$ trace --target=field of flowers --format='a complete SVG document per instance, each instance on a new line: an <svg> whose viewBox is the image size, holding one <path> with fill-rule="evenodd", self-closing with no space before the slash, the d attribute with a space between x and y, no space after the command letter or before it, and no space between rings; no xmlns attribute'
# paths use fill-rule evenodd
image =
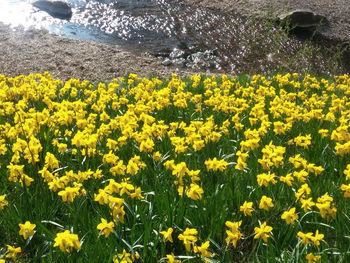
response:
<svg viewBox="0 0 350 263"><path fill-rule="evenodd" d="M268 76L208 77L197 75L182 79L173 73L170 79L142 78L132 74L108 83L92 83L75 79L67 81L55 80L46 72L42 74L12 77L0 76L0 262L242 262L350 262L350 77L346 75L323 78L293 74Z"/></svg>

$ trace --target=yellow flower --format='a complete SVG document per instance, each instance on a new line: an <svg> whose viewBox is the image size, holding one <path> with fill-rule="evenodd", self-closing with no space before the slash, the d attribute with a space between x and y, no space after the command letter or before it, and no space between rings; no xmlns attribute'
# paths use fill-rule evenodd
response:
<svg viewBox="0 0 350 263"><path fill-rule="evenodd" d="M195 200L202 199L202 195L204 192L203 190L199 185L191 183L190 187L186 192L188 197L189 197L193 200Z"/></svg>
<svg viewBox="0 0 350 263"><path fill-rule="evenodd" d="M73 202L76 196L79 195L79 187L66 187L65 189L59 192L58 191L58 195L62 197L63 202Z"/></svg>
<svg viewBox="0 0 350 263"><path fill-rule="evenodd" d="M176 177L179 178L179 181L182 186L182 178L187 172L188 174L188 169L186 163L184 162L179 162L181 163L172 166L172 174L176 176Z"/></svg>
<svg viewBox="0 0 350 263"><path fill-rule="evenodd" d="M174 229L170 227L167 231L162 231L159 233L163 235L163 242L165 243L167 241L171 242L172 244L173 242L172 236L173 230Z"/></svg>
<svg viewBox="0 0 350 263"><path fill-rule="evenodd" d="M242 221L236 222L227 221L226 220L225 225L230 228L230 230L226 230L227 237L224 241L228 244L232 243L232 245L236 248L238 240L239 240L242 238L242 234L239 229L239 227L242 223Z"/></svg>
<svg viewBox="0 0 350 263"><path fill-rule="evenodd" d="M244 213L245 216L251 216L253 211L254 211L253 206L253 202L249 202L245 201L243 204L243 205L240 206L240 211Z"/></svg>
<svg viewBox="0 0 350 263"><path fill-rule="evenodd" d="M270 183L275 184L278 182L273 178L275 178L275 174L274 173L270 174L272 173L261 173L263 174L258 174L257 177L257 181L259 186L261 186L263 185L267 187L269 184Z"/></svg>
<svg viewBox="0 0 350 263"><path fill-rule="evenodd" d="M75 249L80 250L81 248L80 243L78 237L79 236L75 234L71 234L67 229L66 231L59 233L57 233L56 237L54 240L55 242L54 247L59 247L61 251L69 253L75 248Z"/></svg>
<svg viewBox="0 0 350 263"><path fill-rule="evenodd" d="M190 246L197 241L197 237L196 236L198 233L196 229L192 228L193 229L187 228L186 229L183 233L178 235L178 239L183 241L183 242L185 246L187 251L190 251Z"/></svg>
<svg viewBox="0 0 350 263"><path fill-rule="evenodd" d="M344 197L348 198L349 196L350 198L350 184L347 185L343 184L341 185L341 189L344 193ZM0 210L1 208L1 196L0 198Z"/></svg>
<svg viewBox="0 0 350 263"><path fill-rule="evenodd" d="M206 160L205 163L207 170L209 170L218 171L218 170L222 171L226 170L228 163L224 160L218 160L215 156L214 159L211 160L211 159Z"/></svg>
<svg viewBox="0 0 350 263"><path fill-rule="evenodd" d="M316 255L312 254L314 253L310 253L306 255L306 260L307 258L308 263L317 263L321 257L322 256Z"/></svg>
<svg viewBox="0 0 350 263"><path fill-rule="evenodd" d="M181 263L181 260L176 260L174 254L173 253L171 254L166 255L167 259L168 259L168 263Z"/></svg>
<svg viewBox="0 0 350 263"><path fill-rule="evenodd" d="M321 138L324 138L328 136L329 131L326 129L321 129L317 132L321 135Z"/></svg>
<svg viewBox="0 0 350 263"><path fill-rule="evenodd" d="M327 191L323 196L318 198L317 201L316 206L320 211L321 217L324 218L329 214L330 215L333 217L335 217L336 210L335 206L330 203L333 201L333 197L329 196Z"/></svg>
<svg viewBox="0 0 350 263"><path fill-rule="evenodd" d="M293 141L294 141L297 146L301 146L306 149L308 149L308 147L311 143L311 134L307 134L306 136L301 136L300 134L297 138L296 136Z"/></svg>
<svg viewBox="0 0 350 263"><path fill-rule="evenodd" d="M308 172L313 173L317 176L317 175L321 174L324 170L325 169L321 166L316 166L315 164L311 163L309 163L306 168Z"/></svg>
<svg viewBox="0 0 350 263"><path fill-rule="evenodd" d="M295 192L295 196L297 200L295 201L298 201L300 199L305 199L311 192L311 188L307 185L309 184L303 184L298 190L296 194Z"/></svg>
<svg viewBox="0 0 350 263"><path fill-rule="evenodd" d="M47 151L45 158L45 167L48 168L52 169L59 168L59 161L57 159L52 153L48 152Z"/></svg>
<svg viewBox="0 0 350 263"><path fill-rule="evenodd" d="M116 150L118 149L117 144L118 146L118 142L112 139L108 138L107 141L106 145L108 149L112 150Z"/></svg>
<svg viewBox="0 0 350 263"><path fill-rule="evenodd" d="M200 172L200 170L187 170L187 174L191 177L191 180L194 184L195 182L200 180L200 177L198 176Z"/></svg>
<svg viewBox="0 0 350 263"><path fill-rule="evenodd" d="M101 218L101 223L97 225L97 229L100 230L100 234L98 235L105 235L103 236L108 237L113 230L114 225L115 226L114 222L111 222L107 223L107 221L103 218Z"/></svg>
<svg viewBox="0 0 350 263"><path fill-rule="evenodd" d="M130 196L130 191L134 190L134 186L128 182L129 180L130 179L126 178L125 179L124 178L120 184L120 193L119 193L121 197L124 193L125 193Z"/></svg>
<svg viewBox="0 0 350 263"><path fill-rule="evenodd" d="M111 167L109 171L110 171L113 176L118 175L125 175L126 167L123 162L123 160L120 160L115 166Z"/></svg>
<svg viewBox="0 0 350 263"><path fill-rule="evenodd" d="M270 169L270 167L274 166L278 167L284 163L283 158L284 160L283 154L285 153L286 149L285 147L272 145L272 141L267 145L265 145L265 146L262 150L263 155L261 159L258 159L258 162L262 165L263 169L268 170Z"/></svg>
<svg viewBox="0 0 350 263"><path fill-rule="evenodd" d="M28 239L26 238L30 237L34 235L34 228L37 226L34 224L32 224L28 221L26 221L25 224L21 224L21 222L19 225L20 229L19 234L23 236L24 239Z"/></svg>
<svg viewBox="0 0 350 263"><path fill-rule="evenodd" d="M103 159L102 160L104 164L109 164L114 165L119 161L119 157L114 154L113 153L111 149L109 152L109 153L103 155Z"/></svg>
<svg viewBox="0 0 350 263"><path fill-rule="evenodd" d="M196 140L194 141L192 146L195 151L198 151L202 149L205 145L205 141L203 140Z"/></svg>
<svg viewBox="0 0 350 263"><path fill-rule="evenodd" d="M148 138L147 139L142 141L140 145L140 152L152 152L154 147L154 143L152 139Z"/></svg>
<svg viewBox="0 0 350 263"><path fill-rule="evenodd" d="M126 173L132 175L136 175L139 171L140 169L138 165L131 159L130 159L127 165Z"/></svg>
<svg viewBox="0 0 350 263"><path fill-rule="evenodd" d="M4 194L5 195L1 195L0 198L0 210L3 210L5 206L9 205L8 204L8 201L6 199L6 195Z"/></svg>
<svg viewBox="0 0 350 263"><path fill-rule="evenodd" d="M15 260L17 256L17 254L21 253L22 252L21 247L13 247L9 245L7 245L8 252L5 257L8 258Z"/></svg>
<svg viewBox="0 0 350 263"><path fill-rule="evenodd" d="M346 168L343 173L346 175L346 176L345 180L350 180L350 164L347 164Z"/></svg>
<svg viewBox="0 0 350 263"><path fill-rule="evenodd" d="M307 161L303 158L299 155L301 154L298 154L294 157L289 157L289 161L293 164L296 169L297 169L302 166L303 168L307 168Z"/></svg>
<svg viewBox="0 0 350 263"><path fill-rule="evenodd" d="M293 176L299 180L301 182L305 182L308 176L308 172L306 170L302 169L301 171L295 171L293 172Z"/></svg>
<svg viewBox="0 0 350 263"><path fill-rule="evenodd" d="M288 224L292 224L293 226L295 219L296 221L299 217L295 212L296 208L294 207L292 208L288 211L286 211L282 214L281 219L284 219L287 223Z"/></svg>
<svg viewBox="0 0 350 263"><path fill-rule="evenodd" d="M265 221L260 227L255 227L254 230L255 234L254 239L258 239L261 238L265 241L263 242L267 242L267 240L270 236L270 234L269 234L273 229L272 227L267 225Z"/></svg>
<svg viewBox="0 0 350 263"><path fill-rule="evenodd" d="M312 238L313 243L317 248L320 244L320 241L322 241L324 237L324 234L320 234L318 230L316 230L315 234Z"/></svg>
<svg viewBox="0 0 350 263"><path fill-rule="evenodd" d="M241 151L239 151L235 154L238 156L237 160L237 164L235 165L235 169L241 170L242 171L248 166L246 162L246 158L248 157L248 153L241 153Z"/></svg>
<svg viewBox="0 0 350 263"><path fill-rule="evenodd" d="M305 244L310 244L312 243L313 233L311 232L306 233L306 234L300 231L297 234L298 237L302 239L302 243Z"/></svg>
<svg viewBox="0 0 350 263"><path fill-rule="evenodd" d="M134 260L134 256L130 253L128 253L124 250L126 249L123 249L123 253L117 254L117 256L113 258L113 263L132 263Z"/></svg>
<svg viewBox="0 0 350 263"><path fill-rule="evenodd" d="M263 195L260 201L259 205L259 209L263 209L267 211L271 208L275 206L274 205L271 198L264 195Z"/></svg>
<svg viewBox="0 0 350 263"><path fill-rule="evenodd" d="M98 202L101 205L106 204L108 203L108 199L109 195L104 189L98 189L99 193L98 194L94 194L94 201ZM119 190L118 191L119 193Z"/></svg>
<svg viewBox="0 0 350 263"><path fill-rule="evenodd" d="M163 164L167 171L168 170L173 170L175 167L175 161L173 160L169 160L165 162L163 163L165 164Z"/></svg>
<svg viewBox="0 0 350 263"><path fill-rule="evenodd" d="M208 250L210 243L211 242L207 241L203 243L201 244L203 245L199 246L194 245L193 251L195 252L193 253L201 253L201 257L204 262L209 262L204 258L209 258L213 256Z"/></svg>
<svg viewBox="0 0 350 263"><path fill-rule="evenodd" d="M280 181L285 183L289 186L293 186L292 185L294 181L294 178L293 178L291 173L289 173L285 176L280 176Z"/></svg>
<svg viewBox="0 0 350 263"><path fill-rule="evenodd" d="M140 187L136 187L134 190L134 193L131 193L130 196L132 198L138 198L139 200L144 199L144 196L142 196L142 191Z"/></svg>
<svg viewBox="0 0 350 263"><path fill-rule="evenodd" d="M301 204L303 205L301 207L306 213L309 209L310 211L312 207L316 205L315 204L312 200L312 198L307 198L309 199L300 199Z"/></svg>
<svg viewBox="0 0 350 263"><path fill-rule="evenodd" d="M162 155L158 150L156 153L155 151L152 155L152 158L156 161L160 161L162 157Z"/></svg>

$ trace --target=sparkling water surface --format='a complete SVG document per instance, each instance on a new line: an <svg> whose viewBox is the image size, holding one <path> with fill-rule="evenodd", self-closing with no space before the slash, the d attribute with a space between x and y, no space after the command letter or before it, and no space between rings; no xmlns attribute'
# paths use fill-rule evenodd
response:
<svg viewBox="0 0 350 263"><path fill-rule="evenodd" d="M169 8L176 8L176 5L170 5L164 1L154 0L70 0L68 1L72 8L73 15L69 21L61 19L54 18L47 13L32 6L30 0L0 0L0 21L11 26L15 30L19 25L25 29L33 28L40 29L46 29L51 33L66 37L107 43L119 45L139 46L140 43L145 48L152 49L156 46L158 50L173 48L179 44L173 34L176 24L173 18L169 14Z"/></svg>

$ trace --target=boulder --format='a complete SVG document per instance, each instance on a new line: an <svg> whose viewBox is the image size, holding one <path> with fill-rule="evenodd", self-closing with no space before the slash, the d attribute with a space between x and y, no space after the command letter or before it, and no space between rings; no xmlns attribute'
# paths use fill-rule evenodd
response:
<svg viewBox="0 0 350 263"><path fill-rule="evenodd" d="M37 8L48 13L49 14L53 17L61 19L65 19L69 20L70 19L72 15L72 11L71 6L67 3L63 1L59 1L41 0L37 0L33 2L32 1L32 5Z"/></svg>
<svg viewBox="0 0 350 263"><path fill-rule="evenodd" d="M328 21L326 17L322 15L316 13L310 10L298 9L288 12L289 13L284 13L278 16L279 20L284 24L288 23L291 27L302 29L314 29L320 26L328 23Z"/></svg>

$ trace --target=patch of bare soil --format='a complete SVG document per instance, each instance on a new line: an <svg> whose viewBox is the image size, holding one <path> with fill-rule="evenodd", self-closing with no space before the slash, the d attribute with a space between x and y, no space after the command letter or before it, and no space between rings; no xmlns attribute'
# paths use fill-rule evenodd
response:
<svg viewBox="0 0 350 263"><path fill-rule="evenodd" d="M54 78L65 80L72 78L86 79L92 81L104 81L123 76L129 73L135 73L142 77L154 76L161 77L170 77L172 72L183 76L198 73L189 69L180 69L173 67L161 65L162 59L150 56L143 52L131 52L116 46L86 41L70 39L52 35L45 31L31 30L25 31L21 29L17 29L14 31L6 25L0 23L0 74L8 76L26 75L32 73L43 73L48 70Z"/></svg>

